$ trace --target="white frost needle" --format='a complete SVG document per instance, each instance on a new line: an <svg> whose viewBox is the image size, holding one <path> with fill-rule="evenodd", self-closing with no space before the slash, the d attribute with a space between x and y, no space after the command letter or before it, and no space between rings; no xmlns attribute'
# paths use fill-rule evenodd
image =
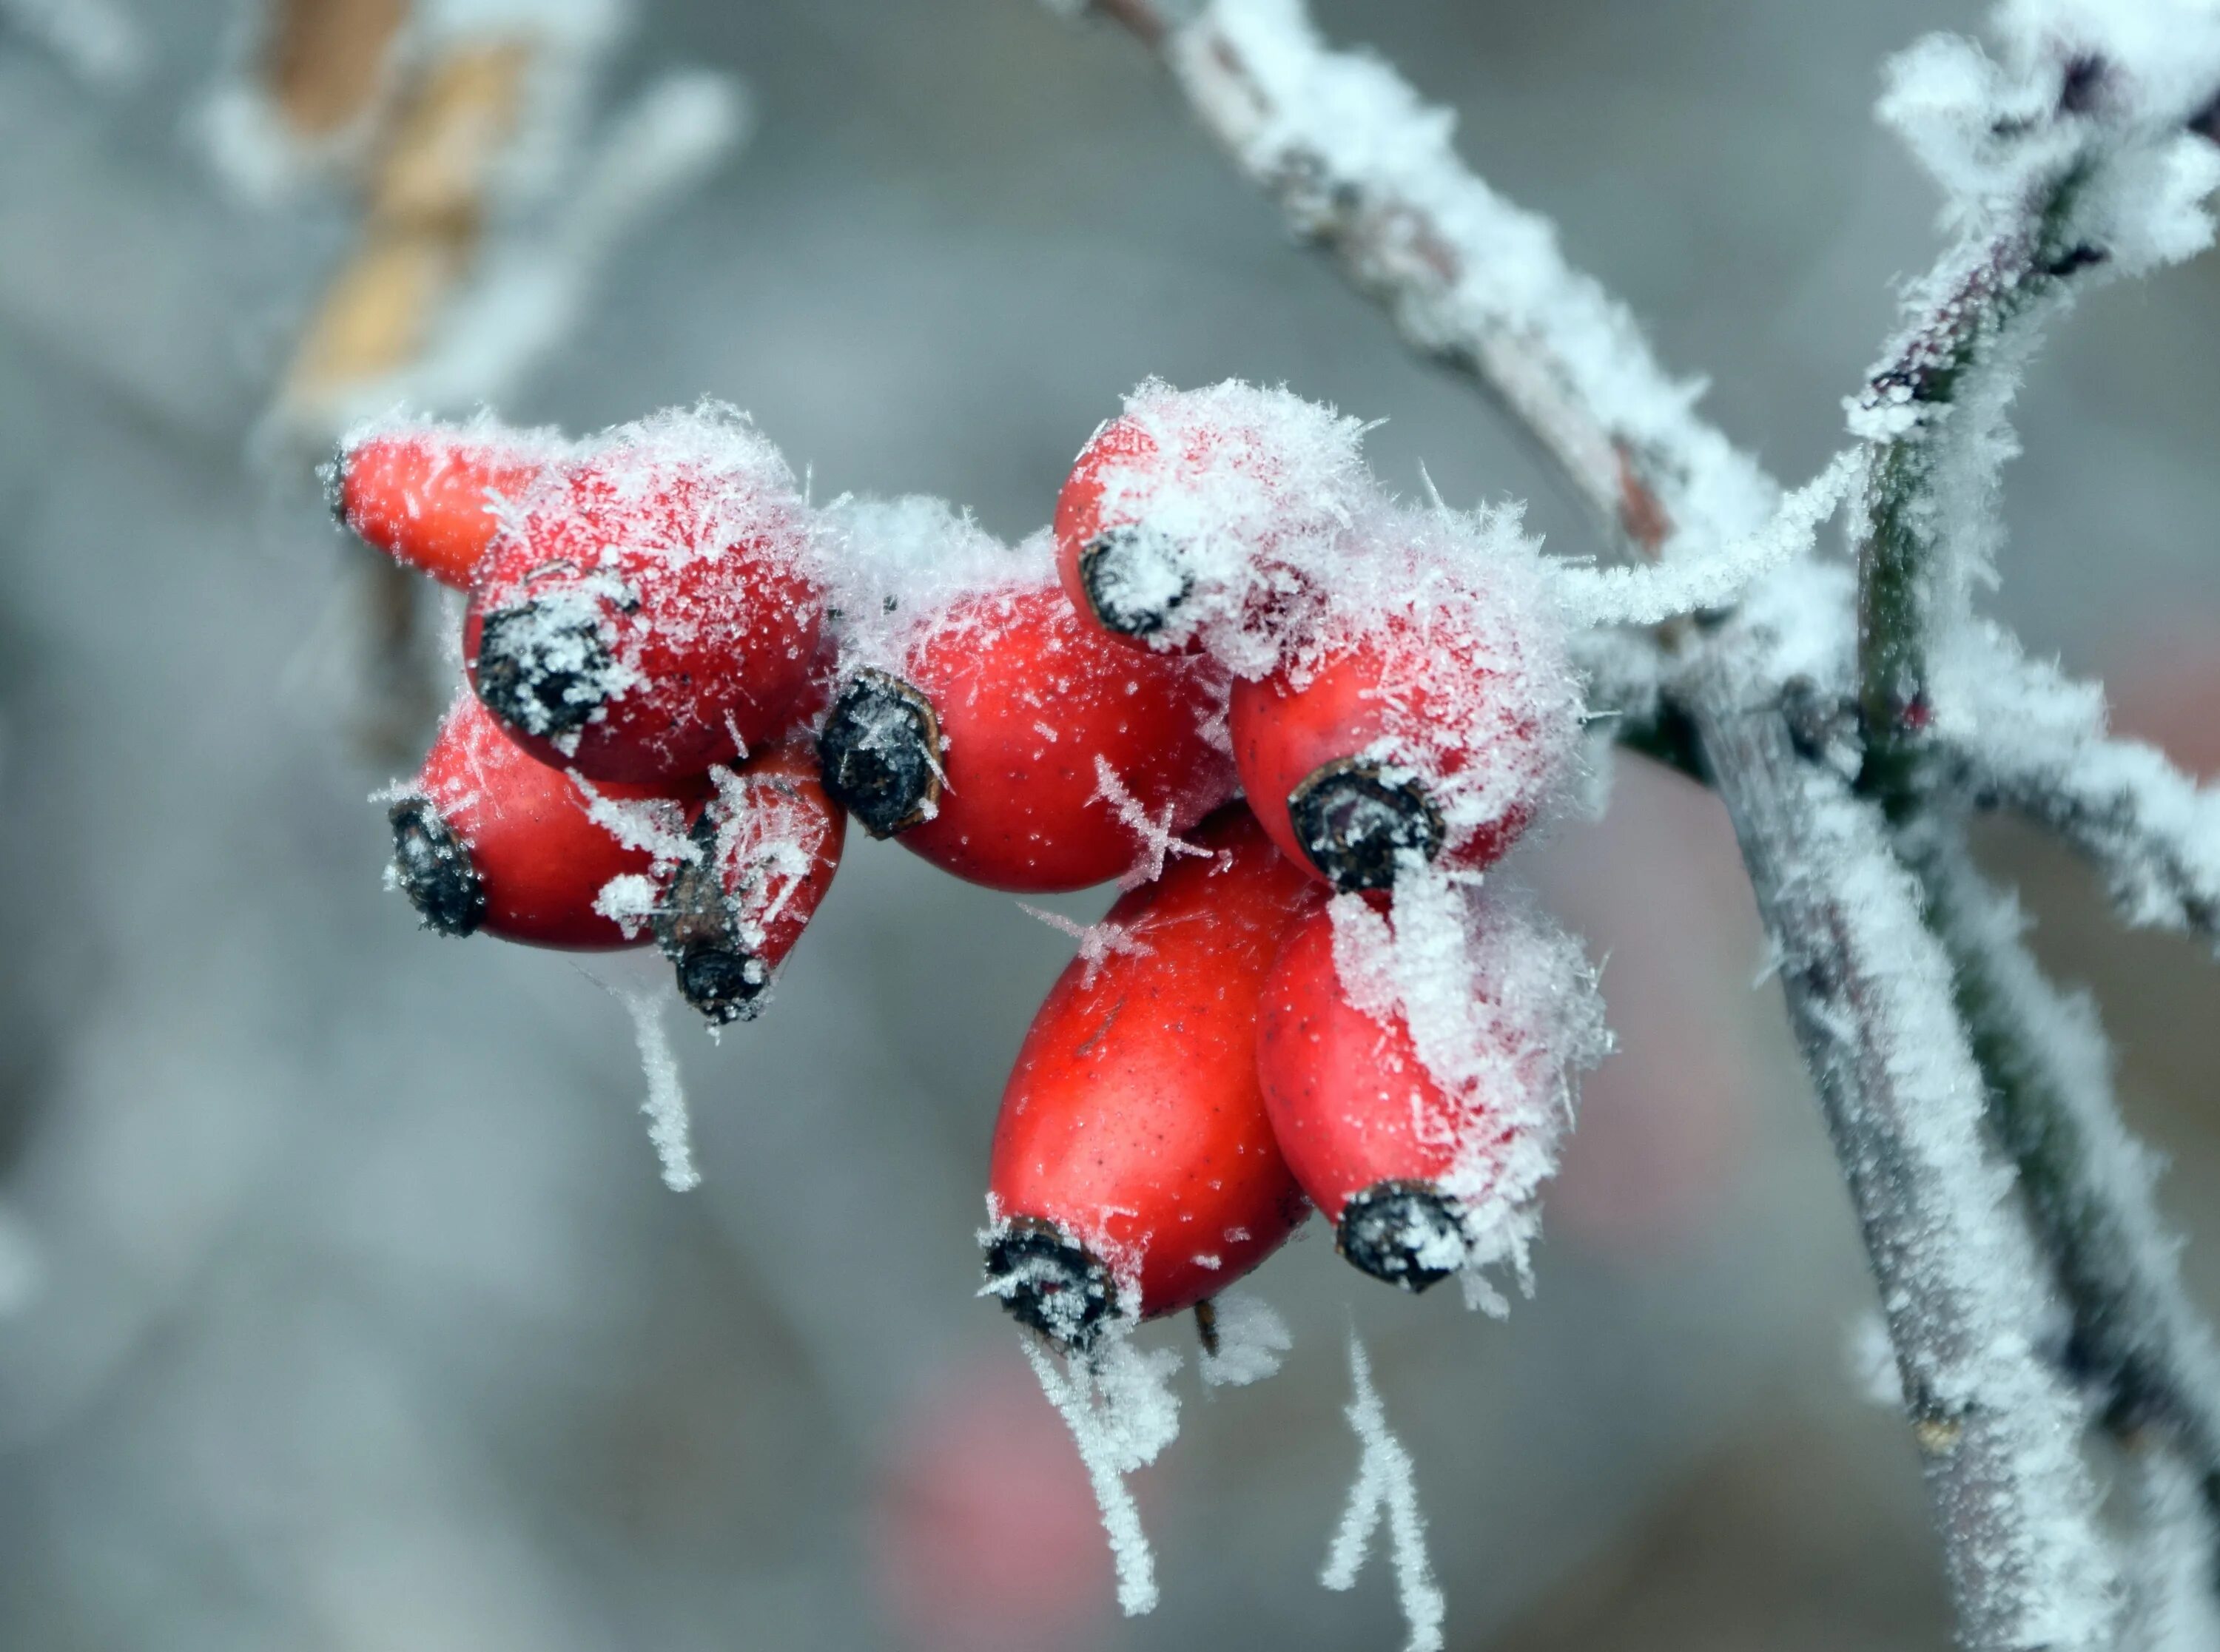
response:
<svg viewBox="0 0 2220 1652"><path fill-rule="evenodd" d="M1319 1579L1329 1590L1346 1591L1354 1586L1383 1513L1388 1518L1399 1598L1408 1630L1405 1652L1438 1652L1444 1644L1444 1598L1432 1572L1425 1542L1425 1518L1418 1499L1413 1463L1406 1448L1388 1427L1363 1343L1352 1332L1349 1344L1355 1394L1345 1412L1362 1447L1358 1473Z"/></svg>
<svg viewBox="0 0 2220 1652"><path fill-rule="evenodd" d="M1088 1358L1058 1362L1036 1337L1026 1336L1020 1343L1046 1395L1067 1422L1088 1475L1116 1564L1119 1605L1127 1617L1152 1611L1158 1600L1152 1553L1126 1476L1154 1459L1177 1433L1178 1401L1168 1385L1181 1360L1166 1350L1143 1354L1119 1335L1105 1338Z"/></svg>
<svg viewBox="0 0 2220 1652"><path fill-rule="evenodd" d="M1118 881L1120 889L1130 889L1160 879L1170 857L1212 857L1213 853L1175 836L1169 828L1174 809L1168 802L1160 819L1152 817L1125 786L1108 760L1098 753L1094 758L1098 785L1093 797L1107 804L1120 821L1140 839L1143 851L1133 867Z"/></svg>
<svg viewBox="0 0 2220 1652"><path fill-rule="evenodd" d="M648 1120L650 1139L658 1154L664 1184L675 1192L689 1191L702 1180L692 1159L689 1113L676 1055L670 1042L663 1014L664 999L658 990L623 989L618 994L631 1015L647 1088L641 1107Z"/></svg>
<svg viewBox="0 0 2220 1652"><path fill-rule="evenodd" d="M1113 956L1144 957L1154 951L1127 926L1104 920L1088 926L1065 916L1020 901L1020 910L1078 941L1077 957L1086 963L1081 983L1082 988L1091 987L1103 965Z"/></svg>

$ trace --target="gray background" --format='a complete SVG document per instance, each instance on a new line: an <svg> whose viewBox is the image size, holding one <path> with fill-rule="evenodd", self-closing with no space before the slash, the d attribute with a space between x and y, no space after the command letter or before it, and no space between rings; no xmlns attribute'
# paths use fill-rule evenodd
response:
<svg viewBox="0 0 2220 1652"><path fill-rule="evenodd" d="M1338 1647L1400 1642L1383 1564L1344 1598L1313 1581L1350 1469L1344 1334L1360 1329L1421 1478L1456 1648L1893 1648L1947 1643L1913 1456L1898 1423L1861 1399L1847 1351L1870 1291L1814 1113L1789 1062L1724 823L1707 798L1629 766L1603 826L1564 827L1522 868L1599 953L1624 1050L1594 1084L1539 1256L1540 1293L1500 1324L1380 1290L1341 1265L1316 1227L1254 1280L1297 1332L1286 1371L1260 1388L1187 1395L1187 1433L1142 1484L1165 1594L1153 1618L1119 1623L1082 1478L1000 1315L972 1298L985 1149L1002 1074L1069 942L995 896L862 838L762 1022L684 1049L706 1185L682 1198L656 1181L623 1013L564 957L427 938L378 883L384 831L348 720L350 558L298 471L247 461L248 436L292 331L348 236L334 204L258 215L227 204L181 133L237 21L220 0L140 0L159 66L131 96L94 97L0 33L0 1644L16 1649ZM1138 377L1273 379L1375 419L1374 459L1399 488L1427 471L1452 502L1520 496L1556 545L1585 551L1581 522L1475 397L1414 362L1225 168L1130 41L1011 0L652 0L612 84L689 60L746 77L764 125L739 163L621 252L589 316L506 411L584 429L708 392L749 407L818 489L943 493L1010 536L1038 525L1076 446ZM1840 408L1893 321L1893 284L1932 257L1931 193L1868 113L1884 55L1973 7L1801 0L1336 0L1328 28L1375 43L1462 116L1462 149L1637 308L1669 364L1712 375L1711 414L1786 479L1810 475L1842 439ZM2220 267L2210 261L2090 300L2041 362L2027 396L2003 608L2073 666L2112 676L2126 720L2220 767L2220 602L2212 577ZM1988 848L2030 890L2046 956L2105 1004L2134 1119L2178 1159L2165 1191L2208 1301L2220 1252L2220 1141L2211 1088L2220 977L2185 944L2114 935L2079 867L2008 830Z"/></svg>

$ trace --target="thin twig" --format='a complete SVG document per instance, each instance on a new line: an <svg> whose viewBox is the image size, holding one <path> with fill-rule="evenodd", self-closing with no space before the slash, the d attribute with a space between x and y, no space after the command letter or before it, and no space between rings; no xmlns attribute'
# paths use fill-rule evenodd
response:
<svg viewBox="0 0 2220 1652"><path fill-rule="evenodd" d="M2200 787L2155 748L2110 734L2101 692L2002 645L1988 650L1951 682L1944 702L1951 714L1931 735L1938 769L1954 787L1980 806L2013 810L2056 834L2102 870L2119 917L2135 926L2189 932L2220 946L2220 791Z"/></svg>

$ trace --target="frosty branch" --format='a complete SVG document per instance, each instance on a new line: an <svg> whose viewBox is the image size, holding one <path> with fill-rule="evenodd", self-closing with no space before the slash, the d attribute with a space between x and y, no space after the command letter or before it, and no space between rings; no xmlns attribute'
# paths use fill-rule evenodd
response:
<svg viewBox="0 0 2220 1652"><path fill-rule="evenodd" d="M2016 708L2011 739L1982 739L1980 730L1995 726L2004 709L1976 710L1969 732L1942 727L1930 737L1944 781L1980 806L2012 811L2046 828L2086 857L2103 873L2122 920L2140 926L2179 930L2220 942L2220 796L2198 786L2153 747L2106 733L2101 691L2066 679L2046 665L2000 658L1992 674L1965 686L1977 694L1997 690ZM2051 714L2030 718L2029 708L2044 708Z"/></svg>
<svg viewBox="0 0 2220 1652"><path fill-rule="evenodd" d="M1919 315L1870 383L1852 424L1867 444L1855 639L1839 638L1840 684L1789 670L1752 625L1666 627L1650 651L1627 637L1593 651L1594 680L1627 743L1709 778L1730 811L1876 1272L1932 1488L1967 1645L2112 1644L2121 1581L2096 1529L2096 1494L2077 1457L2056 1449L2076 1409L2068 1375L2092 1387L2099 1419L2124 1436L2155 1422L2208 1487L2217 1482L2205 1339L2180 1295L2092 1040L2061 1049L2039 1022L2059 1001L2027 959L2007 908L1973 877L1955 834L1963 789L2044 820L2099 859L2138 919L2211 926L2211 806L2154 757L2083 726L2046 747L1966 733L1937 698L1994 549L1993 471L2011 450L2001 413L2042 321L2089 280L2188 255L2210 235L2197 203L2216 182L2214 158L2184 135L2209 126L2220 54L2210 22L2136 30L2131 8L2024 0L1999 14L2016 60L2000 68L1963 43L1928 41L1899 63L1886 112L1950 188L1964 237L1916 296ZM1450 124L1376 60L1325 49L1294 0L1221 0L1203 9L1107 0L1101 9L1160 53L1202 123L1303 237L1323 246L1419 351L1469 376L1538 443L1605 525L1609 547L1672 564L1756 533L1779 490L1691 410L1621 308L1561 259L1548 224L1498 198L1449 148ZM2073 1315L2067 1371L2046 1352L2050 1283ZM1843 742L1805 714L1839 692L1864 714ZM2025 1198L2011 1197L1999 1145L2015 1160Z"/></svg>

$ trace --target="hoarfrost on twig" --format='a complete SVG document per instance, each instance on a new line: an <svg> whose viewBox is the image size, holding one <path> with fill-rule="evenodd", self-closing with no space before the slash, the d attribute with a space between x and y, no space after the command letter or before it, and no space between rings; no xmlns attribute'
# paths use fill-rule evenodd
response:
<svg viewBox="0 0 2220 1652"><path fill-rule="evenodd" d="M1836 455L1816 478L1782 497L1763 531L1710 552L1693 553L1663 562L1598 568L1562 564L1556 571L1558 592L1569 620L1578 625L1653 625L1682 614L1730 605L1762 576L1811 552L1818 529L1849 492L1857 473L1858 454L1849 450Z"/></svg>
<svg viewBox="0 0 2220 1652"><path fill-rule="evenodd" d="M664 995L653 990L626 989L619 996L631 1016L647 1088L642 1107L666 1187L676 1192L689 1191L702 1180L692 1159L689 1113L677 1057L670 1042L664 1016Z"/></svg>
<svg viewBox="0 0 2220 1652"><path fill-rule="evenodd" d="M1358 1471L1319 1579L1328 1590L1344 1591L1353 1588L1383 1514L1388 1521L1399 1599L1407 1628L1406 1652L1438 1652L1444 1643L1444 1597L1434 1576L1425 1546L1425 1522L1417 1493L1414 1466L1407 1450L1388 1426L1364 1346L1352 1331L1349 1343L1354 1394L1344 1412L1362 1448Z"/></svg>
<svg viewBox="0 0 2220 1652"><path fill-rule="evenodd" d="M1057 1359L1038 1338L1024 1335L1020 1343L1045 1393L1070 1430L1094 1489L1117 1570L1119 1605L1127 1617L1148 1613L1158 1602L1153 1555L1126 1476L1152 1462L1178 1432L1178 1400L1169 1385L1182 1360L1171 1350L1140 1351L1130 1343L1130 1325L1113 1328L1088 1355Z"/></svg>
<svg viewBox="0 0 2220 1652"><path fill-rule="evenodd" d="M676 1192L689 1191L702 1181L692 1157L689 1113L678 1060L669 1038L663 1013L668 995L667 980L657 957L620 953L579 967L580 971L621 1004L631 1020L646 1090L641 1106L665 1186Z"/></svg>

